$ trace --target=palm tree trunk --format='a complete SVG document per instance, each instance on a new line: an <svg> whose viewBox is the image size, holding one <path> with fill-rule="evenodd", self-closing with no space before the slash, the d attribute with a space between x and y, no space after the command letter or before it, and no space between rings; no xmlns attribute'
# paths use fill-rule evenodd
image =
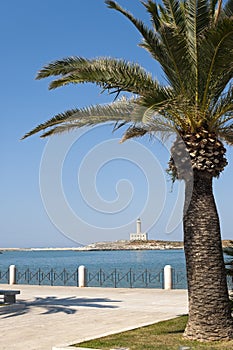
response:
<svg viewBox="0 0 233 350"><path fill-rule="evenodd" d="M194 175L193 182L186 182L186 187L184 213L184 244L187 272L189 303L189 320L184 333L184 337L191 339L195 339L205 341L210 341L233 338L233 326L227 286L225 268L222 249L219 220L212 189L212 176L206 172L194 170Z"/></svg>

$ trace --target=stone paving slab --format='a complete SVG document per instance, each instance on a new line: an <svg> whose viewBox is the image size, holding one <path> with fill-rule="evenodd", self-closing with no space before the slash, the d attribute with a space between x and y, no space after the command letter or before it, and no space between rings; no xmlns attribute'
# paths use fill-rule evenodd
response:
<svg viewBox="0 0 233 350"><path fill-rule="evenodd" d="M17 289L21 291L14 308L0 308L0 321L1 327L0 350L49 350L69 345L94 338L135 328L168 319L187 313L187 290L174 290L168 291L156 289L100 288L84 288L70 287L17 285ZM4 289L15 289L15 286L4 285Z"/></svg>

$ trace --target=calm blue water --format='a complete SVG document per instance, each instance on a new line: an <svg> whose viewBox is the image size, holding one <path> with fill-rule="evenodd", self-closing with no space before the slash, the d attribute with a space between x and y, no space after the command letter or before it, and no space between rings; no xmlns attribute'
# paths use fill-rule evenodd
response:
<svg viewBox="0 0 233 350"><path fill-rule="evenodd" d="M34 268L52 268L60 270L64 268L69 269L74 269L81 265L85 265L90 270L104 269L109 270L113 269L126 270L131 268L138 271L144 269L159 270L168 264L172 265L175 269L184 269L185 265L184 254L183 250L152 250L150 251L95 251L89 252L67 251L7 251L0 255L0 271L6 270L10 264L15 264L19 269Z"/></svg>
<svg viewBox="0 0 233 350"><path fill-rule="evenodd" d="M162 288L162 276L161 271L167 264L171 265L174 269L181 277L177 284L180 289L186 286L185 277L185 262L183 250L153 250L149 251L95 251L89 252L67 251L7 251L0 255L0 283L7 283L8 279L6 272L11 264L16 265L17 271L17 283L69 285L77 285L77 270L80 265L86 266L88 273L88 286L125 287L152 287Z"/></svg>

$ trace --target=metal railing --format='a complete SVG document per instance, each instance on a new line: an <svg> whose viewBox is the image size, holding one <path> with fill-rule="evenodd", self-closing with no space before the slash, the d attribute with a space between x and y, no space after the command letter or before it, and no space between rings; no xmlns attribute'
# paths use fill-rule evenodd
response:
<svg viewBox="0 0 233 350"><path fill-rule="evenodd" d="M108 271L101 269L94 271L86 269L86 285L90 287L101 287L124 288L164 288L164 273L163 269L155 271L146 269L141 271L135 271L131 268L127 271L115 269ZM25 270L16 269L15 283L19 284L42 285L57 286L79 286L79 273L78 268L72 271L70 271L64 268L62 271L58 271L52 268L50 269L32 269L28 268ZM172 269L172 288L177 289L187 289L187 284L186 274L185 270L178 270ZM0 284L5 283L9 283L9 269L6 271L0 271ZM233 291L233 276L227 276L228 289Z"/></svg>
<svg viewBox="0 0 233 350"><path fill-rule="evenodd" d="M124 271L116 269L109 271L101 269L96 271L86 270L86 286L92 287L135 288L163 288L163 270L153 271L146 269L142 271L134 271L131 267L128 271ZM58 286L79 286L79 275L78 268L72 272L65 269L58 271L52 268L50 269L32 269L28 268L25 270L16 269L15 278L15 284L43 285ZM9 283L9 269L5 272L0 272L0 283Z"/></svg>
<svg viewBox="0 0 233 350"><path fill-rule="evenodd" d="M136 272L131 269L127 272L123 271L119 271L116 269L110 272L107 272L102 269L94 272L87 271L87 286L111 287L118 288L116 287L139 288L162 288L163 284L163 270L157 271L150 271L146 269L144 271L140 271Z"/></svg>
<svg viewBox="0 0 233 350"><path fill-rule="evenodd" d="M19 284L45 285L48 285L52 286L56 285L60 285L67 286L65 285L74 286L78 286L78 269L72 272L68 271L64 268L63 270L58 272L54 269L52 268L49 270L45 271L39 268L38 270L30 270L29 268L24 271L23 272L18 270L16 272L16 283Z"/></svg>
<svg viewBox="0 0 233 350"><path fill-rule="evenodd" d="M187 282L186 271L182 270L177 270L173 269L173 288L176 289L187 289Z"/></svg>
<svg viewBox="0 0 233 350"><path fill-rule="evenodd" d="M9 279L9 270L5 271L0 271L0 283L8 283Z"/></svg>

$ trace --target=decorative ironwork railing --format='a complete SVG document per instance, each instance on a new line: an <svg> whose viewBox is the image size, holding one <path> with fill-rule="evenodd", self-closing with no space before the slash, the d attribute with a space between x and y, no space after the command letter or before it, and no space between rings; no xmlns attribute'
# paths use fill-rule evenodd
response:
<svg viewBox="0 0 233 350"><path fill-rule="evenodd" d="M86 275L86 285L90 287L134 288L164 288L164 274L163 269L161 270L153 271L146 269L142 271L135 271L131 268L127 271L125 271L116 269L108 271L101 269L94 271L87 270ZM26 268L28 269L22 271L16 268L16 284L22 284L60 286L79 286L79 275L78 268L73 271L70 271L64 268L62 271L57 271L52 268L47 270ZM172 276L172 284L174 289L186 289L187 285L186 274L185 270L177 270L173 269ZM0 271L0 283L9 283L9 270L5 271ZM233 290L233 276L227 276L228 290Z"/></svg>
<svg viewBox="0 0 233 350"><path fill-rule="evenodd" d="M0 271L0 283L8 283L9 279L9 270L5 271Z"/></svg>
<svg viewBox="0 0 233 350"><path fill-rule="evenodd" d="M143 271L134 272L132 269L126 272L115 269L111 272L107 272L101 269L96 272L87 271L87 286L111 287L118 288L116 287L129 288L162 288L163 284L163 270L153 272L146 269Z"/></svg>
<svg viewBox="0 0 233 350"><path fill-rule="evenodd" d="M52 286L57 285L62 285L77 286L78 284L78 269L72 272L68 271L64 269L60 272L58 272L54 269L53 268L49 270L45 271L39 268L38 270L30 270L29 268L22 272L17 270L16 275L16 280L17 284L48 285Z"/></svg>
<svg viewBox="0 0 233 350"><path fill-rule="evenodd" d="M132 268L127 271L122 271L115 269L111 271L107 271L102 269L95 271L91 271L87 270L86 277L86 285L92 287L111 287L115 288L119 287L126 288L163 288L163 270L155 271L151 271L146 269L142 271L134 271ZM65 269L59 272L52 268L48 270L42 270L40 267L38 270L28 268L23 271L16 268L16 283L19 284L42 285L48 285L52 286L56 285L69 286L78 286L79 282L78 273L78 268L74 271L69 271ZM9 271L3 272L0 271L0 283L8 283L9 277Z"/></svg>
<svg viewBox="0 0 233 350"><path fill-rule="evenodd" d="M186 271L182 270L177 270L173 269L173 288L176 289L187 289L187 282Z"/></svg>

